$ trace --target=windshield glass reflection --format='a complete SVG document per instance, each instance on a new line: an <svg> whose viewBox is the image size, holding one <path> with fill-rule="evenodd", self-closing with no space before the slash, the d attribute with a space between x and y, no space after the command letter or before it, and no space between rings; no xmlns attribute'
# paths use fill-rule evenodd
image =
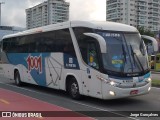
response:
<svg viewBox="0 0 160 120"><path fill-rule="evenodd" d="M106 41L107 49L107 53L103 54L102 55L103 65L105 70L107 70L115 72L119 72L124 74L133 73L138 73L143 72L149 69L148 62L147 54L145 48L143 41L141 39L139 34L137 33L121 33L102 31L98 31L97 34L101 35L105 40Z"/></svg>

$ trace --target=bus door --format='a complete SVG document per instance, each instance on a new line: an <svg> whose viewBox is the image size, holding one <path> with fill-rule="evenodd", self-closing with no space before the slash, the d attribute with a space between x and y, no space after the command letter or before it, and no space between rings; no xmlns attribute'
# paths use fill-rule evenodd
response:
<svg viewBox="0 0 160 120"><path fill-rule="evenodd" d="M99 98L103 97L102 96L101 89L101 81L99 80L97 80L97 75L101 74L100 73L98 70L100 69L99 64L99 60L97 47L97 43L93 41L88 41L86 45L87 49L86 47L86 52L81 54L85 54L85 61L88 65L88 66L85 71L83 71L82 75L82 79L84 83L83 91L85 95L93 96Z"/></svg>

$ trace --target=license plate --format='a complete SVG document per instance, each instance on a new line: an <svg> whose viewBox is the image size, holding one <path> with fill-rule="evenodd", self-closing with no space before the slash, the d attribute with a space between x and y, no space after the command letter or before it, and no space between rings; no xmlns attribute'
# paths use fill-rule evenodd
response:
<svg viewBox="0 0 160 120"><path fill-rule="evenodd" d="M131 92L130 90L130 95L134 95L138 94L138 90L132 90Z"/></svg>

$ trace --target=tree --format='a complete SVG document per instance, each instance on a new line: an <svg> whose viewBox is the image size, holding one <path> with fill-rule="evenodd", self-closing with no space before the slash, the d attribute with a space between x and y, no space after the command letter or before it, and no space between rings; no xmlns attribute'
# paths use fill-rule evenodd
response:
<svg viewBox="0 0 160 120"><path fill-rule="evenodd" d="M153 32L148 29L143 28L145 27L139 27L137 28L141 35L147 35L152 37L156 37L155 36L154 32Z"/></svg>

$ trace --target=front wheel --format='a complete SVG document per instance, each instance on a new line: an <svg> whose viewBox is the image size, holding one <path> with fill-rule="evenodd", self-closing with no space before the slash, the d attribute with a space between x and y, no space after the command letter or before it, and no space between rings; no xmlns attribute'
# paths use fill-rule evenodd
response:
<svg viewBox="0 0 160 120"><path fill-rule="evenodd" d="M15 84L18 86L22 86L22 81L21 83L20 75L18 71L16 71L15 76Z"/></svg>
<svg viewBox="0 0 160 120"><path fill-rule="evenodd" d="M77 100L81 98L81 96L79 92L79 87L77 82L75 78L71 78L70 83L69 81L68 91L72 99L77 99Z"/></svg>

